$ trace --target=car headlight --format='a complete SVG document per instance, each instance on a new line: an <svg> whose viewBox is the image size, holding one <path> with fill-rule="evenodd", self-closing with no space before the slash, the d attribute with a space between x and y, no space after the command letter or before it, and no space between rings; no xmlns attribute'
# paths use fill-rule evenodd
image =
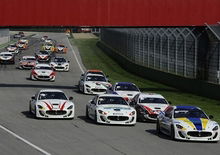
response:
<svg viewBox="0 0 220 155"><path fill-rule="evenodd" d="M214 131L218 130L218 126L216 126L211 130Z"/></svg>
<svg viewBox="0 0 220 155"><path fill-rule="evenodd" d="M135 111L131 111L133 112L129 113L130 116L135 115Z"/></svg>
<svg viewBox="0 0 220 155"><path fill-rule="evenodd" d="M178 124L176 124L176 126L177 128L182 130L183 128L184 130L184 127Z"/></svg>
<svg viewBox="0 0 220 155"><path fill-rule="evenodd" d="M40 109L43 109L43 106L39 105L36 106Z"/></svg>
<svg viewBox="0 0 220 155"><path fill-rule="evenodd" d="M73 108L73 105L72 105L67 108L69 110Z"/></svg>
<svg viewBox="0 0 220 155"><path fill-rule="evenodd" d="M107 112L101 111L103 110L98 110L99 113L105 115L107 115Z"/></svg>
<svg viewBox="0 0 220 155"><path fill-rule="evenodd" d="M90 86L86 84L84 85L89 88L90 88Z"/></svg>

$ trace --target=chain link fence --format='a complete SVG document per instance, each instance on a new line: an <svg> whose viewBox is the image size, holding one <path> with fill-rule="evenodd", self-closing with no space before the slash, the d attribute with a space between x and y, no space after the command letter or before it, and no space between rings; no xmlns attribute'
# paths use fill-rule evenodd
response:
<svg viewBox="0 0 220 155"><path fill-rule="evenodd" d="M216 67L216 64L219 63L219 51L220 50L216 51L216 43L211 44L207 46L203 44L205 43L207 38L207 34L206 29L202 28L185 27L181 27L177 28L101 28L101 41L103 42L128 59L137 64L150 68L189 78L206 80L210 82L217 83L216 76L217 72L217 68L214 68L213 65ZM209 55L210 51L207 50L215 51L215 54ZM207 62L207 56L211 56L213 58L209 58L209 62ZM218 45L219 48L219 42Z"/></svg>

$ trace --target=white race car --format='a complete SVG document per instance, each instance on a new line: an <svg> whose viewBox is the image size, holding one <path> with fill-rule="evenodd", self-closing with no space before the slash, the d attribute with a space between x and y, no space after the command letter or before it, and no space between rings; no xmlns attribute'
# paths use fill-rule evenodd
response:
<svg viewBox="0 0 220 155"><path fill-rule="evenodd" d="M24 37L20 38L21 43L22 42L25 42L27 45L29 42L29 40L25 37Z"/></svg>
<svg viewBox="0 0 220 155"><path fill-rule="evenodd" d="M1 52L0 55L0 63L3 63L1 64L6 63L14 64L15 63L15 59L14 54L13 54L10 52Z"/></svg>
<svg viewBox="0 0 220 155"><path fill-rule="evenodd" d="M53 43L53 40L49 38L47 38L43 41L46 43Z"/></svg>
<svg viewBox="0 0 220 155"><path fill-rule="evenodd" d="M136 110L132 107L130 107L128 103L120 96L115 94L100 94L102 95L98 95L86 105L86 114L87 118L91 118L92 119L96 122L99 123L108 124L112 124L131 125L135 125L136 123Z"/></svg>
<svg viewBox="0 0 220 155"><path fill-rule="evenodd" d="M148 121L146 120L156 121L157 119L157 117L160 112L165 110L169 105L169 103L162 95L153 93L139 93L131 100L130 105L134 107L136 107L135 108L137 112L137 119L140 121Z"/></svg>
<svg viewBox="0 0 220 155"><path fill-rule="evenodd" d="M50 66L54 68L54 70L59 71L69 71L69 60L68 62L65 58L61 57L55 57L51 60L50 65Z"/></svg>
<svg viewBox="0 0 220 155"><path fill-rule="evenodd" d="M48 36L44 35L46 36L42 36L41 39L41 41L46 41L44 40L48 39Z"/></svg>
<svg viewBox="0 0 220 155"><path fill-rule="evenodd" d="M32 70L30 75L30 79L33 80L44 80L55 81L56 72L53 69L50 65L46 64L37 64Z"/></svg>
<svg viewBox="0 0 220 155"><path fill-rule="evenodd" d="M134 84L129 82L119 82L115 83L112 87L108 89L107 93L111 93L120 95L121 96L130 102L130 101L136 94L140 93L140 91L138 87Z"/></svg>
<svg viewBox="0 0 220 155"><path fill-rule="evenodd" d="M16 44L11 44L6 47L7 51L13 54L15 54L19 53L19 49L17 48Z"/></svg>
<svg viewBox="0 0 220 155"><path fill-rule="evenodd" d="M87 94L102 94L106 93L107 89L112 86L111 85L108 81L103 75L97 74L83 74L85 75L81 76L79 83L79 90L84 93Z"/></svg>
<svg viewBox="0 0 220 155"><path fill-rule="evenodd" d="M163 112L162 112L158 115L157 122L157 130L158 134L162 132L163 133L169 135L173 140L177 139L178 140L183 140L202 141L219 141L219 136L220 132L219 125L217 122L210 120L214 116L210 116L208 117L200 108L193 106L170 106Z"/></svg>
<svg viewBox="0 0 220 155"><path fill-rule="evenodd" d="M67 98L64 92L60 90L52 89L43 89L38 92L33 96L32 96L30 101L29 104L29 111L37 117L35 118L60 118L73 119L74 117L74 112L75 108L74 107L74 103L70 100L74 99L71 97Z"/></svg>

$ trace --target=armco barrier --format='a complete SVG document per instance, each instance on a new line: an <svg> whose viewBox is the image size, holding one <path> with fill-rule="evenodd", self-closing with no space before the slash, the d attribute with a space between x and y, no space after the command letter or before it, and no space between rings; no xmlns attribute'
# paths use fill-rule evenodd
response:
<svg viewBox="0 0 220 155"><path fill-rule="evenodd" d="M181 90L199 95L215 99L220 99L220 85L213 84L198 80L186 78L168 73L149 68L144 67L136 64L127 59L123 56L119 54L113 49L104 43L102 42L98 42L97 45L100 48L107 54L120 64L124 69L132 73L146 78L150 80L174 87Z"/></svg>

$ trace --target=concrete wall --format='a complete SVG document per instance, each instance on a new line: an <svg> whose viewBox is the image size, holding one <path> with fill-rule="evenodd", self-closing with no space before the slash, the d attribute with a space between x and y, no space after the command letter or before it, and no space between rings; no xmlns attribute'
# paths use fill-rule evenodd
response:
<svg viewBox="0 0 220 155"><path fill-rule="evenodd" d="M0 29L0 45L6 43L10 41L9 29Z"/></svg>

